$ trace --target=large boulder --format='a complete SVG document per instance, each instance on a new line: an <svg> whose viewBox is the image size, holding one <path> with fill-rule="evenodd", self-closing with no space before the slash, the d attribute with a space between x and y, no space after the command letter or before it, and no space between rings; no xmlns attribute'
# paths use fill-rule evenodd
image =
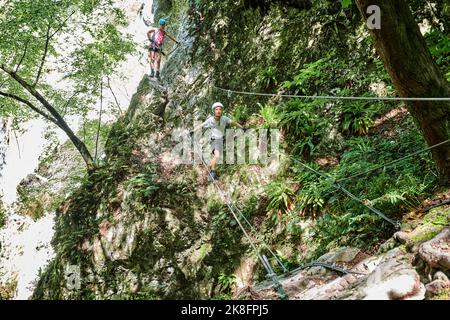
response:
<svg viewBox="0 0 450 320"><path fill-rule="evenodd" d="M443 270L445 271L450 269L450 228L445 228L444 230L431 240L424 243L419 247L419 253L421 257L430 267Z"/></svg>
<svg viewBox="0 0 450 320"><path fill-rule="evenodd" d="M443 291L450 290L450 281L440 280L434 280L426 285L426 294L427 298L431 298L436 296L442 293Z"/></svg>
<svg viewBox="0 0 450 320"><path fill-rule="evenodd" d="M420 281L420 277L412 265L414 255L403 252L399 247L388 252L382 259L380 263L377 267L367 278L364 284L359 291L360 292L352 297L357 298L361 298L365 300L422 300L425 296L425 290L424 286Z"/></svg>

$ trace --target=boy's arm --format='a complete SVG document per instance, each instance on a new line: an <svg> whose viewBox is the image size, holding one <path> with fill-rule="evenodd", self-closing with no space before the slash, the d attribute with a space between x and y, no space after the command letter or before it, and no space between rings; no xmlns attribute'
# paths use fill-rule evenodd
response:
<svg viewBox="0 0 450 320"><path fill-rule="evenodd" d="M231 125L234 126L235 126L241 129L244 129L244 127L237 122L231 121Z"/></svg>
<svg viewBox="0 0 450 320"><path fill-rule="evenodd" d="M240 128L240 129L244 129L244 127L237 122L232 120L233 119L226 117L228 118L228 122L230 126L234 126Z"/></svg>
<svg viewBox="0 0 450 320"><path fill-rule="evenodd" d="M204 123L203 123L201 124L200 124L191 131L192 133L193 131L193 133L197 131L203 127Z"/></svg>
<svg viewBox="0 0 450 320"><path fill-rule="evenodd" d="M190 133L192 135L197 131L205 126L208 120L205 120L205 121L194 128Z"/></svg>

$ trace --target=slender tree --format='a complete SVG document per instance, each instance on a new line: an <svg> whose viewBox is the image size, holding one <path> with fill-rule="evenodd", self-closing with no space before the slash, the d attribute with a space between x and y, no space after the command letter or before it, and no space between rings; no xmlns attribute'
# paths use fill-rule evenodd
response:
<svg viewBox="0 0 450 320"><path fill-rule="evenodd" d="M374 45L378 53L381 57L397 91L403 97L450 97L450 85L443 76L439 68L433 59L406 0L356 0L359 9L366 22L373 12L367 10L369 6L376 5L381 9L381 28L375 28L370 30ZM407 108L419 127L427 143L431 146L450 139L450 102L415 101L407 103ZM432 150L432 155L438 169L440 183L450 185L450 144L446 144Z"/></svg>
<svg viewBox="0 0 450 320"><path fill-rule="evenodd" d="M0 87L0 117L19 116L40 116L64 131L81 155L89 170L94 168L94 160L85 143L75 134L66 121L67 116L85 113L94 107L98 91L98 87L102 79L112 73L114 69L133 49L132 42L121 34L117 28L126 24L123 13L115 7L113 2L108 0L62 0L58 1L38 0L16 0L0 1Z"/></svg>

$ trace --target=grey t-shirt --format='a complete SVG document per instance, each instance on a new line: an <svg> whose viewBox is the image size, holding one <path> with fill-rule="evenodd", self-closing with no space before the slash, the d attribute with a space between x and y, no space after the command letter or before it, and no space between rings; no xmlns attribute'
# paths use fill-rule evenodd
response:
<svg viewBox="0 0 450 320"><path fill-rule="evenodd" d="M230 125L233 121L231 119L225 116L221 116L220 121L216 121L214 117L215 116L210 116L202 125L204 129L211 129L211 139L220 139L223 137L226 127Z"/></svg>

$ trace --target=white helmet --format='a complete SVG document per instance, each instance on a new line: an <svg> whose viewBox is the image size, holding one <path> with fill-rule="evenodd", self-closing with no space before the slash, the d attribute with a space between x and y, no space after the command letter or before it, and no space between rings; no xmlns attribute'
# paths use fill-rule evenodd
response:
<svg viewBox="0 0 450 320"><path fill-rule="evenodd" d="M212 107L212 111L214 112L216 108L217 107L221 107L223 111L224 107L223 104L219 102L217 102L213 104Z"/></svg>

